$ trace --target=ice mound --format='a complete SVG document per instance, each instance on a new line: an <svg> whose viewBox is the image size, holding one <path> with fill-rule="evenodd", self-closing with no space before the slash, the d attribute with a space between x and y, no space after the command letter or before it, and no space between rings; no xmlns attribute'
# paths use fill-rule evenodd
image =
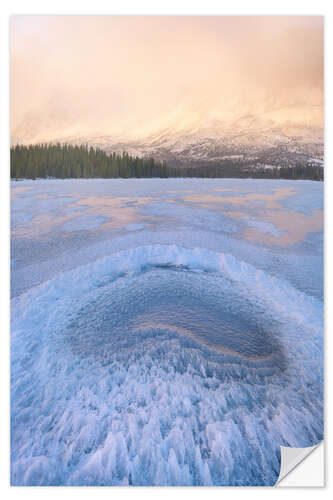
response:
<svg viewBox="0 0 333 500"><path fill-rule="evenodd" d="M64 274L12 300L11 372L12 376L11 482L17 485L273 485L278 478L280 465L280 446L312 446L322 439L323 399L322 302L230 255L199 248L191 249L174 245L152 245L119 252Z"/></svg>
<svg viewBox="0 0 333 500"><path fill-rule="evenodd" d="M130 276L126 275L104 287L90 303L79 310L76 317L69 325L67 338L75 352L84 353L88 356L105 357L107 353L111 356L123 346L133 346L149 335L160 339L166 335L178 338L183 345L197 345L210 351L206 356L236 358L243 358L242 363L249 365L255 361L257 366L270 366L276 370L285 363L282 346L273 332L278 326L265 314L267 325L263 325L257 320L265 311L251 303L231 281L212 273L194 273L178 267L159 266L153 269L148 267L141 273Z"/></svg>

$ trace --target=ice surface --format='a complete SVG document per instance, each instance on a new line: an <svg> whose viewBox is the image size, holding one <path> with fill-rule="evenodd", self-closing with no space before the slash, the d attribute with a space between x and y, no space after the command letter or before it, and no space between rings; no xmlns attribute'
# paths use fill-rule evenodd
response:
<svg viewBox="0 0 333 500"><path fill-rule="evenodd" d="M104 217L96 215L81 215L70 219L62 225L62 229L69 232L74 231L85 231L96 228L109 220Z"/></svg>
<svg viewBox="0 0 333 500"><path fill-rule="evenodd" d="M258 222L259 230L274 231L266 212L318 211L323 184L311 182L226 180L145 180L23 181L12 185L30 189L16 191L13 203L12 257L13 261L11 355L11 482L17 485L274 485L280 469L280 446L311 446L323 439L323 348L322 257L321 230L307 234L304 239L285 247L247 240L245 227L250 219ZM215 194L230 197L230 189L238 196L252 195L257 198L248 204L246 219L229 216L230 203L205 207L185 201L185 196ZM298 194L274 202L257 203L259 195L286 188ZM48 199L47 206L37 200Z"/></svg>
<svg viewBox="0 0 333 500"><path fill-rule="evenodd" d="M136 224L132 224L125 226L125 229L128 231L136 231L144 228L144 225L142 224L134 223Z"/></svg>

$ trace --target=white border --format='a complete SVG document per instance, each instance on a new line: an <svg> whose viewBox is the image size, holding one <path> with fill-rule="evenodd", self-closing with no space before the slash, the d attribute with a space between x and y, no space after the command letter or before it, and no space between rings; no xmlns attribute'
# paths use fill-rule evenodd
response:
<svg viewBox="0 0 333 500"><path fill-rule="evenodd" d="M47 3L42 0L4 0L1 5L0 29L1 69L1 102L0 107L1 133L0 204L2 238L0 247L1 251L1 327L1 369L0 376L2 393L1 398L1 488L2 498L40 498L77 497L81 499L99 496L118 498L136 497L144 499L167 498L171 495L177 499L191 498L191 500L207 495L218 498L227 495L228 498L244 494L249 498L266 498L267 494L283 494L287 499L299 494L304 498L329 494L330 485L324 489L252 488L94 488L9 488L9 481L9 311L9 188L9 43L9 15L14 14L158 14L181 15L264 15L325 15L325 42L326 54L325 61L326 93L325 97L326 123L326 223L332 216L332 210L330 176L330 141L328 124L330 113L328 91L333 88L331 75L332 42L331 1L281 0L274 2L251 0L233 0L229 2L206 0L200 2L195 0L169 0L165 2L150 0L96 0L88 2L81 0L59 0ZM326 293L329 289L329 279L333 277L330 261L333 257L333 246L328 224L326 224ZM327 292L326 299L326 375L328 380L330 354L328 353L331 318L328 313L330 310ZM330 419L330 405L326 404L326 424ZM326 452L326 471L330 470L331 460ZM326 425L325 438L326 444L329 431ZM328 383L326 379L326 397Z"/></svg>

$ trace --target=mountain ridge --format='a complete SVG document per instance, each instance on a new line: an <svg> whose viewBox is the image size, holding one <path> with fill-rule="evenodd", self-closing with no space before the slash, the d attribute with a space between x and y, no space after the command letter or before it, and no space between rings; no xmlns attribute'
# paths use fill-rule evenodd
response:
<svg viewBox="0 0 333 500"><path fill-rule="evenodd" d="M228 160L250 162L257 161L267 163L291 165L297 161L306 161L314 159L322 162L324 153L323 134L324 129L295 122L287 122L280 124L270 118L259 120L255 115L247 114L230 123L215 119L181 128L166 126L142 138L131 138L115 136L108 134L94 134L84 135L76 134L55 139L47 142L77 145L84 144L99 148L109 153L113 152L118 153L125 151L132 156L145 157L152 157L176 166L181 165L209 163Z"/></svg>

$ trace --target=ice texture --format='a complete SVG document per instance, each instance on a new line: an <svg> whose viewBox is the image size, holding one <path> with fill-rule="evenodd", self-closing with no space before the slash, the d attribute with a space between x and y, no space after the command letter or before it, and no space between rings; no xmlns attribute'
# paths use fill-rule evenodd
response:
<svg viewBox="0 0 333 500"><path fill-rule="evenodd" d="M280 182L227 180L205 183L192 180L167 180L88 181L34 181L18 183L31 189L19 192L13 199L13 248L13 297L11 301L11 484L16 485L274 485L280 471L280 446L308 447L323 439L323 350L322 249L318 233L310 233L304 240L283 248L252 243L242 236L244 221L229 217L220 206L204 207L183 201L189 190L207 194L217 187L261 194L282 186ZM288 182L296 193L302 189L304 210L318 210L321 183ZM65 204L52 208L52 202L37 209L33 201L42 195L56 198L61 195ZM109 211L92 201L92 196L118 197ZM252 220L263 209L256 199L249 209ZM84 203L88 225L85 229L79 221ZM114 222L123 208L128 211L119 224ZM49 230L43 215L53 216ZM300 209L300 196L291 209ZM282 205L269 210L290 210Z"/></svg>
<svg viewBox="0 0 333 500"><path fill-rule="evenodd" d="M264 233L270 234L274 236L280 237L283 233L277 229L272 223L268 222L262 222L246 217L242 220L245 220L248 225L248 226L253 227Z"/></svg>

